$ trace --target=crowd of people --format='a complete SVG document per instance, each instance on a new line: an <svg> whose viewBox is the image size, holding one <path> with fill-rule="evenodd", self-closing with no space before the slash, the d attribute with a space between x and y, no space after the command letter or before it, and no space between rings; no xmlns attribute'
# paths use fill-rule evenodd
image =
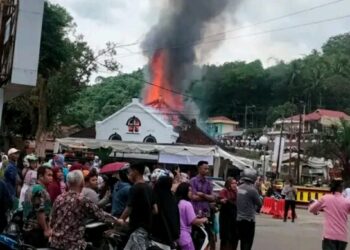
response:
<svg viewBox="0 0 350 250"><path fill-rule="evenodd" d="M51 246L57 249L94 249L84 240L85 221L90 218L127 228L129 237L125 249L165 249L176 249L191 250L198 249L193 239L192 229L197 226L203 228L208 236L210 249L215 249L218 234L221 244L220 249L236 249L239 241L242 250L252 249L255 230L255 217L257 208L261 206L261 197L255 184L256 171L247 169L239 180L228 178L224 187L219 194L214 194L212 181L207 177L209 173L208 163L202 160L198 164L197 175L191 178L180 171L178 165L168 169L157 168L152 172L142 163L127 165L112 176L107 177L99 174L99 165L83 165L79 163L67 164L63 155L55 155L50 162L39 164L37 156L30 154L23 158L24 168L17 166L20 151L11 148L7 154L8 162L3 162L0 171L0 197L2 204L0 211L0 231L6 229L7 215L15 209L23 209L23 236L26 243L37 247Z"/></svg>

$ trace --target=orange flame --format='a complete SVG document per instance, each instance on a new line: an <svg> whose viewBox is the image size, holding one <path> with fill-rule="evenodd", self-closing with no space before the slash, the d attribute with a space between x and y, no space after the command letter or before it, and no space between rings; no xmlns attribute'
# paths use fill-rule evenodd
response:
<svg viewBox="0 0 350 250"><path fill-rule="evenodd" d="M144 102L146 105L150 105L162 111L166 116L166 112L172 112L177 111L181 112L183 109L183 99L181 95L174 93L174 90L170 81L167 77L167 54L165 50L158 50L153 56L150 68L152 81L152 85L148 85L145 91Z"/></svg>

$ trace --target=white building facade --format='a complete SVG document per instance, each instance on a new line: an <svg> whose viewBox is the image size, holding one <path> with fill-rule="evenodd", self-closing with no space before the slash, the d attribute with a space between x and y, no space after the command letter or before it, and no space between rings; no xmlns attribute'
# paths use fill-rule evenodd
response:
<svg viewBox="0 0 350 250"><path fill-rule="evenodd" d="M161 113L157 110L142 104L138 98L134 98L131 103L104 120L96 122L96 139L103 140L118 140L128 142L136 142L159 143L171 144L176 142L179 135L178 133L174 132L174 127L166 121Z"/></svg>

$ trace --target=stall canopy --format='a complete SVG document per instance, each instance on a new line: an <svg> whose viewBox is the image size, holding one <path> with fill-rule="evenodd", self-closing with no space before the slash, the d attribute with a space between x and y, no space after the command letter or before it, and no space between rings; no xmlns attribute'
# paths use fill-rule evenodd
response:
<svg viewBox="0 0 350 250"><path fill-rule="evenodd" d="M204 156L180 155L163 153L159 153L159 163L175 164L184 165L195 165L200 161L207 161L209 165L213 165L213 156Z"/></svg>
<svg viewBox="0 0 350 250"><path fill-rule="evenodd" d="M248 165L239 158L229 153L217 146L202 146L196 145L174 144L154 144L131 142L114 141L90 139L70 138L63 138L61 139L56 139L55 149L54 152L58 152L62 149L73 148L88 149L111 148L115 154L158 154L158 160L162 163L171 163L184 164L188 165L195 164L200 160L207 160L212 166L214 157L221 157L231 161L233 165L241 169L248 167L253 167Z"/></svg>

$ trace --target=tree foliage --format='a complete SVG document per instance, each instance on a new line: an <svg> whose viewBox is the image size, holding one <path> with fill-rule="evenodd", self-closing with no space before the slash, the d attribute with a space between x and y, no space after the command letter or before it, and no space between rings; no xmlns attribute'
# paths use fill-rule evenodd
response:
<svg viewBox="0 0 350 250"><path fill-rule="evenodd" d="M4 112L4 123L8 131L14 134L20 134L25 137L30 136L35 136L39 141L42 134L49 129L54 130L57 126L61 124L61 120L65 113L65 106L70 105L76 98L81 90L85 88L90 81L91 76L101 65L108 69L113 71L118 70L118 65L114 58L116 54L116 44L107 43L106 48L95 53L82 38L84 37L75 35L75 25L71 16L64 8L58 5L45 2L40 54L39 63L39 73L37 85L31 92L23 96L16 98L6 105Z"/></svg>
<svg viewBox="0 0 350 250"><path fill-rule="evenodd" d="M106 78L100 77L97 84L88 87L79 93L76 100L66 107L66 114L63 118L63 122L67 124L78 124L83 127L89 127L94 125L95 121L102 120L120 109L130 102L133 97L138 97L143 86L143 82L137 79L143 79L143 75L141 69L131 74L124 74L119 76Z"/></svg>
<svg viewBox="0 0 350 250"><path fill-rule="evenodd" d="M256 109L252 111L254 115L252 119L257 127L261 127L272 124L275 119L283 116L287 117L297 113L296 106L302 100L306 106L306 112L310 112L318 108L326 108L344 111L350 111L350 32L330 38L323 46L321 51L313 50L310 54L287 63L281 61L277 65L264 69L260 61L254 61L250 63L240 62L226 63L220 66L210 65L203 67L203 78L192 83L191 94L196 97L196 101L204 116L224 115L237 120L244 125L245 107L255 105Z"/></svg>
<svg viewBox="0 0 350 250"><path fill-rule="evenodd" d="M336 161L338 161L340 166L344 169L343 176L348 182L350 179L350 122L343 120L340 124L336 125L329 129L325 131L321 134L318 142L312 146L307 149L307 154L311 156L322 157Z"/></svg>
<svg viewBox="0 0 350 250"><path fill-rule="evenodd" d="M129 102L133 96L139 96L144 85L142 71L110 77L100 77L95 85L89 86L91 75L101 67L118 72L118 64L114 59L116 54L117 44L107 43L106 48L97 52L92 50L84 40L82 36L76 35L74 21L67 11L60 6L46 2L45 7L40 55L39 76L37 87L27 94L13 100L5 106L3 122L5 131L24 136L35 136L39 138L42 133L48 130L53 130L60 125L78 124L84 127L91 127L96 120L101 120L115 112ZM192 82L186 94L191 95L199 108L203 118L216 115L223 115L239 121L242 126L246 116L249 119L248 123L260 128L273 123L276 119L296 114L298 102L303 101L306 106L306 112L310 112L317 108L326 108L350 112L350 32L330 38L322 47L320 51L314 50L302 58L294 60L288 63L280 61L272 67L264 68L260 60L250 62L238 61L225 63L221 65L206 65L201 67L202 77ZM249 109L246 115L246 107L255 105L255 109Z"/></svg>

